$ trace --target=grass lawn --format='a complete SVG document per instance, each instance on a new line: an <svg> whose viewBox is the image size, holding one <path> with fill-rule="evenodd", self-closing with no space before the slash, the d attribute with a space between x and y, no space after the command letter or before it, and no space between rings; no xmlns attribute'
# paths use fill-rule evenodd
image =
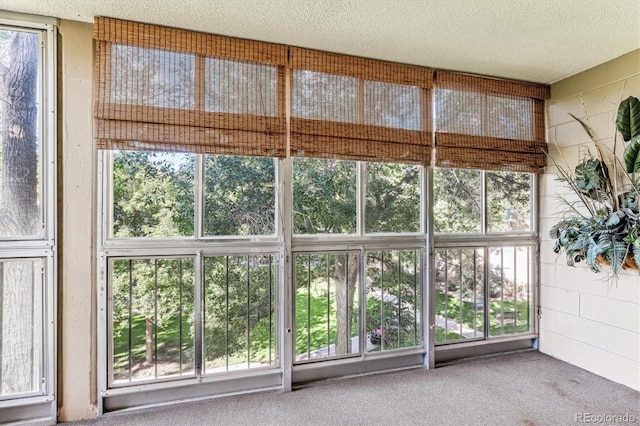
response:
<svg viewBox="0 0 640 426"><path fill-rule="evenodd" d="M313 285L309 296L306 288L297 288L295 313L296 327L296 353L301 354L334 344L336 335L336 316L335 295L331 292L327 298L326 288ZM157 353L158 363L163 365L162 375L176 374L193 369L193 330L187 322L183 323L182 340L182 366L180 366L180 341L179 316L171 316L157 330ZM493 336L525 332L529 330L527 301L516 302L517 321L501 323L497 316L502 312L514 312L514 302L506 299L501 307L501 301L491 301L489 332ZM474 312L472 302L462 301L462 322L460 316L460 299L452 296L445 297L444 292L436 292L436 315L445 316L445 304L448 318L469 328L482 330L484 318L483 311ZM275 333L269 333L269 318L263 318L250 330L251 362L267 362L275 358ZM153 370L153 363L146 364L145 317L139 314L132 317L131 349L131 364L134 378L143 369ZM126 323L121 326L114 324L113 355L114 380L127 379L129 366L129 337ZM380 299L373 297L367 297L367 315L369 328L378 327L380 320ZM403 324L401 347L416 346L416 341L411 324ZM465 339L459 334L436 327L436 342L459 340ZM248 362L245 349L236 354L229 354L229 365ZM226 358L206 359L207 368L226 365ZM385 323L392 324L397 314L391 306L383 315ZM351 332L352 337L358 336L359 329L356 305ZM269 337L273 340L269 346Z"/></svg>
<svg viewBox="0 0 640 426"><path fill-rule="evenodd" d="M514 304L513 300L506 300L502 304L500 300L490 301L489 326L489 330L490 336L498 336L502 335L526 332L530 330L528 315L530 310L526 301L517 301L515 305L515 310L517 313L517 322L504 319L504 324L500 321L499 316L502 312L514 312ZM484 313L481 309L474 313L474 307L472 301L462 301L462 319L460 312L460 299L451 295L445 296L444 292L436 291L436 315L442 316L463 324L465 326L472 329L482 330L484 321ZM444 331L443 329L442 339L435 338L437 342L444 341ZM452 340L451 332L445 340ZM458 335L458 339L463 337Z"/></svg>

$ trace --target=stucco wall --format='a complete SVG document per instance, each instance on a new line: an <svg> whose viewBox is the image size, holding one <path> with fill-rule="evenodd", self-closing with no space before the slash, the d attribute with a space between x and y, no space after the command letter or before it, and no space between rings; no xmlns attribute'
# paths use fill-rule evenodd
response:
<svg viewBox="0 0 640 426"><path fill-rule="evenodd" d="M555 180L554 167L549 167L540 180L541 248L540 278L542 315L540 325L540 351L640 391L640 276L638 271L625 271L616 282L607 281L605 273L595 274L582 265L574 268L566 265L564 255L559 256L552 252L552 241L548 234L550 228L557 220L557 214L562 208L558 201L558 194L570 195L567 189ZM568 113L585 118L585 110L598 141L609 148L613 147L615 128L615 116L620 101L631 95L640 98L640 49L552 85L551 97L547 105L547 123L550 154L560 164L568 163L571 168L575 167L585 146L579 147L581 143L589 142L589 138L579 124ZM622 138L618 137L618 150L622 150Z"/></svg>
<svg viewBox="0 0 640 426"><path fill-rule="evenodd" d="M59 281L58 328L58 393L59 421L96 417L95 333L95 249L94 242L96 209L96 157L92 135L92 114L93 26L89 24L62 20L59 25L58 56L58 105L59 121L58 154Z"/></svg>

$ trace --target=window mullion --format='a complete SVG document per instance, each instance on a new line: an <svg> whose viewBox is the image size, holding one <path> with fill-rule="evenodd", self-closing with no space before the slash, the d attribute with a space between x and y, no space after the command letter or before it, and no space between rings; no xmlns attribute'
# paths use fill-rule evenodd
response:
<svg viewBox="0 0 640 426"><path fill-rule="evenodd" d="M366 162L357 162L356 175L356 232L358 236L363 236L365 233L365 220L364 216L366 213L365 203L366 195Z"/></svg>
<svg viewBox="0 0 640 426"><path fill-rule="evenodd" d="M196 154L195 159L195 168L194 191L194 236L197 241L202 238L204 234L203 224L204 216L204 154Z"/></svg>
<svg viewBox="0 0 640 426"><path fill-rule="evenodd" d="M487 204L488 206L487 199L487 173L483 170L481 173L481 234L486 236L487 232Z"/></svg>

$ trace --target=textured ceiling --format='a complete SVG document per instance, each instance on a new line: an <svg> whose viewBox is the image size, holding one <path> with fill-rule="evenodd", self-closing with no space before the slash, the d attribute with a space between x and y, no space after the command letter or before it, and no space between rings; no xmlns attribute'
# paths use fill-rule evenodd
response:
<svg viewBox="0 0 640 426"><path fill-rule="evenodd" d="M392 61L543 83L552 83L617 57L640 47L640 0L0 0L0 9L91 22L96 15L107 16L184 28L224 35L275 42Z"/></svg>

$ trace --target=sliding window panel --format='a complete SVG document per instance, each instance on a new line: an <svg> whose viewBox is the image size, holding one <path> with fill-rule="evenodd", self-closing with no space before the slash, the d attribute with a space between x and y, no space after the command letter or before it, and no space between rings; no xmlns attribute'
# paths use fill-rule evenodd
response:
<svg viewBox="0 0 640 426"><path fill-rule="evenodd" d="M2 368L0 372L0 400L10 397L25 396L44 393L44 373L43 296L43 284L45 261L44 257L34 259L0 259L0 359Z"/></svg>
<svg viewBox="0 0 640 426"><path fill-rule="evenodd" d="M436 249L435 258L435 304L436 344L484 338L484 248L451 248L449 249Z"/></svg>
<svg viewBox="0 0 640 426"><path fill-rule="evenodd" d="M276 366L275 349L276 345L275 330L276 321L275 308L275 254L270 254L250 255L204 257L204 272L202 316L203 320L203 373L208 375L223 373L235 370L242 370Z"/></svg>
<svg viewBox="0 0 640 426"><path fill-rule="evenodd" d="M342 253L328 253L296 254L295 259L295 363L360 353L359 326L359 268L358 253L340 252Z"/></svg>
<svg viewBox="0 0 640 426"><path fill-rule="evenodd" d="M422 297L421 286L421 255L419 250L395 250L391 251L374 251L366 252L366 323L367 337L366 348L368 352L383 351L421 346L422 340L421 310L420 309Z"/></svg>
<svg viewBox="0 0 640 426"><path fill-rule="evenodd" d="M523 333L529 333L533 331L532 313L533 308L532 301L532 248L525 246L502 246L489 248L489 284L488 288L489 306L489 337L495 337Z"/></svg>
<svg viewBox="0 0 640 426"><path fill-rule="evenodd" d="M194 260L190 258L155 258L153 259L114 259L111 263L111 337L110 341L112 358L111 363L111 383L116 386L135 382L194 376L195 321L194 302Z"/></svg>

